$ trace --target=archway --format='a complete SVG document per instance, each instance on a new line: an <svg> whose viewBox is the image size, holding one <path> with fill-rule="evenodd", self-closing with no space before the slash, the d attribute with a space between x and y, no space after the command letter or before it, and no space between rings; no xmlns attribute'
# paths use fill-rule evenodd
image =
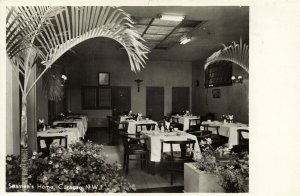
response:
<svg viewBox="0 0 300 196"><path fill-rule="evenodd" d="M142 43L142 39L132 25L133 23L128 14L120 9L109 7L51 7L8 7L6 21L6 49L7 55L11 62L15 75L18 80L22 98L21 129L22 184L27 186L28 182L27 176L28 174L28 142L27 119L27 96L30 92L37 82L56 60L72 47L88 39L95 37L107 37L118 41L125 49L129 58L132 71L139 71L145 62L146 55L150 50ZM36 65L44 66L44 70L31 83L30 78L34 75ZM22 75L21 80L19 75Z"/></svg>

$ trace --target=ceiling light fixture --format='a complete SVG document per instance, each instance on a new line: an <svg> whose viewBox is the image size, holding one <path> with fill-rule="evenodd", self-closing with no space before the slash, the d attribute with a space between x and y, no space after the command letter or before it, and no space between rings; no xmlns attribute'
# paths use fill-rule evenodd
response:
<svg viewBox="0 0 300 196"><path fill-rule="evenodd" d="M163 14L160 16L160 20L175 21L182 21L184 18L184 16L171 15L167 15Z"/></svg>
<svg viewBox="0 0 300 196"><path fill-rule="evenodd" d="M184 35L186 36L183 36L180 40L180 44L183 45L191 41L191 37Z"/></svg>

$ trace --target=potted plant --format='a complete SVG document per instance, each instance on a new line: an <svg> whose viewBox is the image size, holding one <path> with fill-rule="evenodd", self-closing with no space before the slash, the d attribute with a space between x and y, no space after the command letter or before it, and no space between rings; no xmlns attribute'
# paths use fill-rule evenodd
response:
<svg viewBox="0 0 300 196"><path fill-rule="evenodd" d="M185 192L249 192L249 168L248 153L243 153L239 155L233 152L229 148L221 146L215 149L211 146L212 141L209 138L204 141L200 142L201 151L202 151L201 155L196 153L194 158L196 162L190 163L186 163L184 167L184 188Z"/></svg>
<svg viewBox="0 0 300 196"><path fill-rule="evenodd" d="M49 157L41 158L40 154L34 152L29 161L29 181L27 190L34 192L130 192L135 191L135 185L128 183L126 179L120 174L121 165L117 164L106 164L106 155L102 152L103 146L88 142L85 144L79 142L75 144L71 144L69 149L66 149L60 146L54 145L51 148ZM21 170L19 157L11 156L7 156L6 174L7 178L6 183L6 190L9 192L22 191L21 180Z"/></svg>

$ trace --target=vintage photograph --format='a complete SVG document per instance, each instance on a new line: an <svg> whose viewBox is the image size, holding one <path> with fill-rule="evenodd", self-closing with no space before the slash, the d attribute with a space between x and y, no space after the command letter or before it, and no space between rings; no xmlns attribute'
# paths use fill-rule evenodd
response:
<svg viewBox="0 0 300 196"><path fill-rule="evenodd" d="M6 122L6 192L74 192L141 193L249 193L249 123L249 6L122 6L118 7L102 6L6 6L6 105L7 109Z"/></svg>

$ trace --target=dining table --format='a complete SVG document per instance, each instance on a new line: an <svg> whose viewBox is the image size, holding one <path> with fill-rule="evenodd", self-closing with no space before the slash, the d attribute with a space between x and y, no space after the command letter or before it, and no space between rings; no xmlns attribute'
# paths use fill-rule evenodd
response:
<svg viewBox="0 0 300 196"><path fill-rule="evenodd" d="M206 125L217 126L219 127L219 134L222 136L228 137L228 147L232 147L239 144L238 134L237 130L240 129L249 130L249 126L245 124L236 122L235 123L216 121L204 121L203 120L202 125ZM215 128L207 128L210 130L215 134L217 133ZM242 133L244 138L249 138L249 134L247 133Z"/></svg>
<svg viewBox="0 0 300 196"><path fill-rule="evenodd" d="M78 130L81 138L82 137L84 139L86 131L87 131L87 118L69 118L65 119L56 121L53 122L53 125L56 125L60 123L76 123L76 127Z"/></svg>
<svg viewBox="0 0 300 196"><path fill-rule="evenodd" d="M196 136L188 133L184 131L178 131L180 130L171 132L151 131L142 131L142 133L145 137L149 138L149 144L148 148L150 149L150 161L155 162L160 162L161 156L161 140L168 141L181 141L189 139L195 140L194 151L195 153L199 153L201 154L200 148ZM170 152L170 145L164 144L164 152ZM178 145L174 145L173 151L179 151L180 149L179 143Z"/></svg>
<svg viewBox="0 0 300 196"><path fill-rule="evenodd" d="M142 136L148 138L148 141L147 146L150 152L149 168L151 175L155 175L157 171L161 158L161 142L162 140L167 141L172 141L170 140L177 141L184 141L190 139L195 140L194 151L194 156L195 156L197 152L197 157L201 157L201 153L198 141L196 136L188 133L187 132L178 130L178 131L169 132L155 131L142 131ZM170 145L164 144L164 152L170 152ZM173 145L173 150L175 151L179 151L180 149L179 143L178 145Z"/></svg>
<svg viewBox="0 0 300 196"><path fill-rule="evenodd" d="M199 116L185 115L173 115L171 119L174 118L178 118L178 123L183 124L183 131L189 130L189 120L192 119L200 119L200 117Z"/></svg>
<svg viewBox="0 0 300 196"><path fill-rule="evenodd" d="M42 137L50 137L63 136L67 136L68 140L68 145L71 144L75 143L79 141L80 141L80 135L77 128L67 128L58 127L54 128L50 128L45 131L41 131L37 132L37 137L41 136ZM42 140L41 147L45 147L47 145Z"/></svg>

